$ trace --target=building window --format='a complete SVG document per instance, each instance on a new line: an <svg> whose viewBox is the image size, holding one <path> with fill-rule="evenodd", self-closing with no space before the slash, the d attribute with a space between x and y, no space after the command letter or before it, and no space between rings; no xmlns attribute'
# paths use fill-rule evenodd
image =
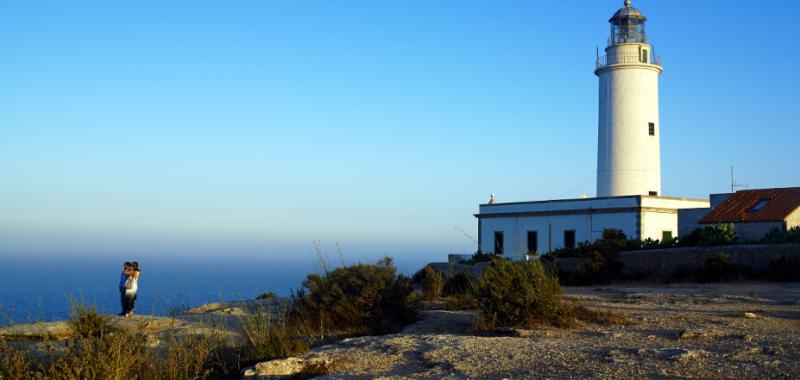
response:
<svg viewBox="0 0 800 380"><path fill-rule="evenodd" d="M662 231L662 242L665 242L670 241L673 239L673 235L672 231L664 230L666 231Z"/></svg>
<svg viewBox="0 0 800 380"><path fill-rule="evenodd" d="M564 247L567 248L571 248L575 247L576 243L576 235L575 230L565 230L564 233Z"/></svg>
<svg viewBox="0 0 800 380"><path fill-rule="evenodd" d="M649 124L648 122L649 131L649 135L651 136L655 136L655 123L651 122Z"/></svg>
<svg viewBox="0 0 800 380"><path fill-rule="evenodd" d="M527 234L527 250L529 254L535 254L538 250L538 232L536 231L528 231Z"/></svg>
<svg viewBox="0 0 800 380"><path fill-rule="evenodd" d="M504 251L504 233L501 231L495 231L494 234L494 253L497 255L503 255Z"/></svg>
<svg viewBox="0 0 800 380"><path fill-rule="evenodd" d="M658 192L656 191L649 191L649 196L658 196Z"/></svg>
<svg viewBox="0 0 800 380"><path fill-rule="evenodd" d="M754 206L747 212L751 214L755 213L761 210L762 209L769 203L770 199L762 199Z"/></svg>
<svg viewBox="0 0 800 380"><path fill-rule="evenodd" d="M643 49L642 52L641 62L644 63L648 63L649 54L647 49Z"/></svg>

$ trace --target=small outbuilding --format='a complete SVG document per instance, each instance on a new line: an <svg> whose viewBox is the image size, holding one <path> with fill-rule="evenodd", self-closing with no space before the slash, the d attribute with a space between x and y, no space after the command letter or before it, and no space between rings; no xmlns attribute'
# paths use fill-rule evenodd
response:
<svg viewBox="0 0 800 380"><path fill-rule="evenodd" d="M712 201L712 207L708 213L699 220L700 226L718 224L733 224L735 233L741 238L747 240L760 240L771 230L777 228L785 231L795 227L800 227L800 186L791 188L784 188L741 190L728 195L722 202L716 205Z"/></svg>

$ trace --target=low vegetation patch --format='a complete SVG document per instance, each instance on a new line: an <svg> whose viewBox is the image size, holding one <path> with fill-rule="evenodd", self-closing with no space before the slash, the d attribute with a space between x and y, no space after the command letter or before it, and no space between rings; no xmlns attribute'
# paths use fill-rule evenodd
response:
<svg viewBox="0 0 800 380"><path fill-rule="evenodd" d="M246 339L246 345L243 349L241 356L243 362L247 363L256 361L302 355L308 352L310 345L310 336L307 325L299 317L289 304L285 302L275 304L260 302L256 302L246 308L245 312L238 318L241 330Z"/></svg>
<svg viewBox="0 0 800 380"><path fill-rule="evenodd" d="M94 308L73 304L70 323L74 333L59 350L54 349L35 357L12 347L4 341L0 341L0 379L46 379L63 380L86 379L106 379L110 380L139 379L171 380L186 379L196 380L209 378L215 370L222 368L222 362L216 362L218 350L222 344L221 336L213 333L186 337L168 336L164 356L147 347L146 337L140 333L111 328L106 317L98 316Z"/></svg>
<svg viewBox="0 0 800 380"><path fill-rule="evenodd" d="M697 228L680 240L679 245L682 246L696 247L715 246L736 244L741 242L739 238L735 233L733 224L718 224L701 228Z"/></svg>
<svg viewBox="0 0 800 380"><path fill-rule="evenodd" d="M794 255L784 254L773 256L770 262L769 278L775 281L800 281L800 252L798 252Z"/></svg>
<svg viewBox="0 0 800 380"><path fill-rule="evenodd" d="M460 260L458 264L473 265L480 263L486 262L490 262L497 256L492 253L484 253L478 250L470 259Z"/></svg>
<svg viewBox="0 0 800 380"><path fill-rule="evenodd" d="M453 296L459 296L471 294L474 290L480 279L465 272L460 272L447 278L442 291L443 295L448 297Z"/></svg>
<svg viewBox="0 0 800 380"><path fill-rule="evenodd" d="M700 282L715 282L735 280L741 276L741 270L737 265L733 263L729 254L722 252L715 253L705 261L702 269L699 273L696 279Z"/></svg>
<svg viewBox="0 0 800 380"><path fill-rule="evenodd" d="M769 231L764 237L761 242L767 244L800 243L800 227L793 227L792 229L786 230L775 228Z"/></svg>
<svg viewBox="0 0 800 380"><path fill-rule="evenodd" d="M423 299L430 301L438 299L442 296L445 285L445 279L439 272L431 266L427 265L412 277L412 282L416 285L420 287Z"/></svg>
<svg viewBox="0 0 800 380"><path fill-rule="evenodd" d="M328 273L309 275L305 281L298 295L299 310L312 328L322 335L340 334L345 335L383 333L393 332L414 321L421 302L413 291L412 281L408 277L398 274L391 258L387 257L373 265L359 264L346 267L340 267Z"/></svg>
<svg viewBox="0 0 800 380"><path fill-rule="evenodd" d="M479 330L489 330L499 327L517 327L528 328L545 324L560 326L564 324L562 319L563 305L561 300L562 290L557 277L543 266L539 261L513 262L503 259L496 259L484 273L480 284L475 291L475 296L478 308L477 322L475 328Z"/></svg>

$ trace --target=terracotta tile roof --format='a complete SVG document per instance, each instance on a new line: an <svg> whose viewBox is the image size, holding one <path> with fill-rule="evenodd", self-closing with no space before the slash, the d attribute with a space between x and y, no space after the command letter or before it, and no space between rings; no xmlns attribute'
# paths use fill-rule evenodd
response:
<svg viewBox="0 0 800 380"><path fill-rule="evenodd" d="M702 224L748 222L766 222L783 221L793 212L800 207L800 187L784 188L749 190L737 191L715 208L698 222Z"/></svg>

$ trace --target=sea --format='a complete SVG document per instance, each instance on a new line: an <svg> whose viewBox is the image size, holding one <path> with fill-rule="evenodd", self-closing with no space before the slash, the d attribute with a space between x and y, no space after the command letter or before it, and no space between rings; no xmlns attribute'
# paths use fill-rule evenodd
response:
<svg viewBox="0 0 800 380"><path fill-rule="evenodd" d="M223 254L202 256L155 254L125 258L92 254L22 254L6 253L0 254L0 325L59 320L68 318L71 305L78 304L93 306L102 314L117 314L120 310L118 284L124 260L135 260L139 262L141 273L136 308L138 314L165 315L206 303L250 299L266 292L273 292L280 296L288 296L300 288L303 280L310 274L323 272L324 265L318 255L306 251L287 254L257 255L240 256ZM411 275L431 260L425 260L424 255L409 254L393 256L398 272ZM327 266L332 269L339 265L357 262L376 262L382 255L362 256L353 259L327 257Z"/></svg>

